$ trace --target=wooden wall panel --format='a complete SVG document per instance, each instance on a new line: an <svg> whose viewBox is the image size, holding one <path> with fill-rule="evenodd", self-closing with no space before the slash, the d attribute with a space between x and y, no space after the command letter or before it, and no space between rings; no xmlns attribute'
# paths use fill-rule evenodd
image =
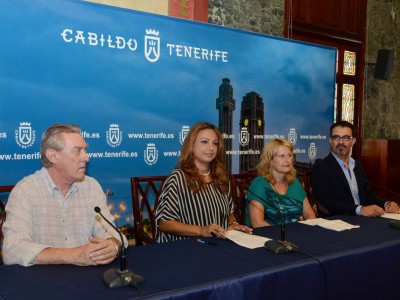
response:
<svg viewBox="0 0 400 300"><path fill-rule="evenodd" d="M365 22L364 17L363 10L366 9L366 5L364 8L364 3L361 2L361 0L355 0L347 1L342 1L343 5L342 10L342 26L341 30L344 31L353 33L360 36L363 34L363 30L362 26L365 26Z"/></svg>
<svg viewBox="0 0 400 300"><path fill-rule="evenodd" d="M349 39L355 41L362 42L364 38L365 32L367 0L286 0L286 13L288 26L292 26L292 31L297 32L310 33L317 34L339 38Z"/></svg>
<svg viewBox="0 0 400 300"><path fill-rule="evenodd" d="M400 186L399 182L400 174L400 140L390 140L368 139L364 139L362 143L361 160L366 172L368 180L373 188L374 192L386 199L399 202L400 198Z"/></svg>
<svg viewBox="0 0 400 300"><path fill-rule="evenodd" d="M335 0L326 0L322 1L318 0L311 0L309 10L310 8L310 18L309 22L314 25L317 25L322 27L334 29L339 31L341 30L342 16L342 2Z"/></svg>
<svg viewBox="0 0 400 300"><path fill-rule="evenodd" d="M300 21L306 23L310 22L309 21L309 12L308 14L309 8L309 4L310 0L295 0L297 1L292 1L292 6L293 6L292 10L293 14L293 20ZM285 10L288 11L288 10L289 9Z"/></svg>

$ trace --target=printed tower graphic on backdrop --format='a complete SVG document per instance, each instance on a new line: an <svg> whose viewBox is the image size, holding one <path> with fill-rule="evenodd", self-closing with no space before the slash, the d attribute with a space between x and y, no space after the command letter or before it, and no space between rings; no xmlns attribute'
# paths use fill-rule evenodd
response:
<svg viewBox="0 0 400 300"><path fill-rule="evenodd" d="M228 78L223 78L222 83L219 88L219 96L216 100L216 107L219 112L219 128L224 138L224 145L225 151L232 151L233 125L233 112L235 109L235 101L233 98L233 89ZM229 175L232 171L232 155L225 155L225 165Z"/></svg>
<svg viewBox="0 0 400 300"><path fill-rule="evenodd" d="M262 153L264 141L264 129L265 125L264 116L264 106L263 99L255 92L251 92L244 95L241 105L241 114L239 126L240 126L239 149L241 151L241 155L239 155L239 172L243 173L253 168L258 164L260 155Z"/></svg>

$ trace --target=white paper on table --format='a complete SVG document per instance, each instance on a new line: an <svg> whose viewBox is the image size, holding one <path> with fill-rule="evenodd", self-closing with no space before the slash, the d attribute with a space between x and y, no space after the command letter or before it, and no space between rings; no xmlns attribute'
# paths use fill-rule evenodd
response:
<svg viewBox="0 0 400 300"><path fill-rule="evenodd" d="M398 220L400 220L400 214L398 213L383 213L385 214L381 215L381 217L386 218Z"/></svg>
<svg viewBox="0 0 400 300"><path fill-rule="evenodd" d="M328 220L321 218L317 218L313 219L309 219L304 221L299 221L299 223L300 223L313 226L318 225L321 223L328 221Z"/></svg>
<svg viewBox="0 0 400 300"><path fill-rule="evenodd" d="M326 229L334 230L337 231L341 231L361 227L358 225L353 225L348 223L341 220L329 220L321 218L317 218L315 219L311 219L304 221L300 221L300 223L313 226L317 225Z"/></svg>
<svg viewBox="0 0 400 300"><path fill-rule="evenodd" d="M260 248L258 247L263 247L266 241L271 240L271 239L264 237L251 234L248 234L241 231L235 230L230 230L226 232L224 236L228 239L232 241L241 246L251 249Z"/></svg>

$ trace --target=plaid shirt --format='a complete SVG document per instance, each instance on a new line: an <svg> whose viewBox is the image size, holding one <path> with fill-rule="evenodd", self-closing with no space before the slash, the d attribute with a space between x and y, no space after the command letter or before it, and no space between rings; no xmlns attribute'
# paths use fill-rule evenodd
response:
<svg viewBox="0 0 400 300"><path fill-rule="evenodd" d="M81 246L87 244L89 236L104 238L114 237L119 240L119 234L112 228L94 211L94 207L99 206L103 214L110 222L114 222L114 218L110 213L106 201L106 197L99 183L87 175L82 182L75 182L64 197L54 183L48 173L47 169L43 168L33 174L24 178L15 186L10 195L6 207L7 217L3 227L4 238L3 249L4 264L19 264L25 266L32 265L37 255L47 247L62 248L69 248Z"/></svg>

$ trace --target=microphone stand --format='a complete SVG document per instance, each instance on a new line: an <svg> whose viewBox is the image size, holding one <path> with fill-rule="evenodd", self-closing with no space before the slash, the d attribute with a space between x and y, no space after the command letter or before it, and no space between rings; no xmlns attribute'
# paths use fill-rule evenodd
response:
<svg viewBox="0 0 400 300"><path fill-rule="evenodd" d="M97 205L94 209L96 213L100 214L101 217L114 229L119 233L120 238L121 242L120 261L120 268L112 268L108 270L104 273L103 278L105 285L110 288L117 288L129 286L136 287L138 283L142 282L144 279L143 277L130 271L126 267L126 249L124 245L124 241L121 233L101 212L101 210Z"/></svg>
<svg viewBox="0 0 400 300"><path fill-rule="evenodd" d="M264 246L267 250L276 254L282 254L292 252L298 252L298 247L285 239L285 222L281 210L276 207L276 206L272 205L278 212L280 216L281 220L281 227L280 231L281 235L281 239L278 241L274 240L270 240L265 242ZM270 202L267 203L271 204Z"/></svg>
<svg viewBox="0 0 400 300"><path fill-rule="evenodd" d="M281 220L280 229L280 237L281 237L279 241L275 240L269 240L264 243L264 246L267 250L276 254L282 254L292 252L298 252L299 250L297 246L290 242L285 240L285 223L283 215L281 210L272 202L266 199L264 199L255 193L246 186L247 187L244 187L247 191L251 193L259 199L266 202L274 208L279 214Z"/></svg>

